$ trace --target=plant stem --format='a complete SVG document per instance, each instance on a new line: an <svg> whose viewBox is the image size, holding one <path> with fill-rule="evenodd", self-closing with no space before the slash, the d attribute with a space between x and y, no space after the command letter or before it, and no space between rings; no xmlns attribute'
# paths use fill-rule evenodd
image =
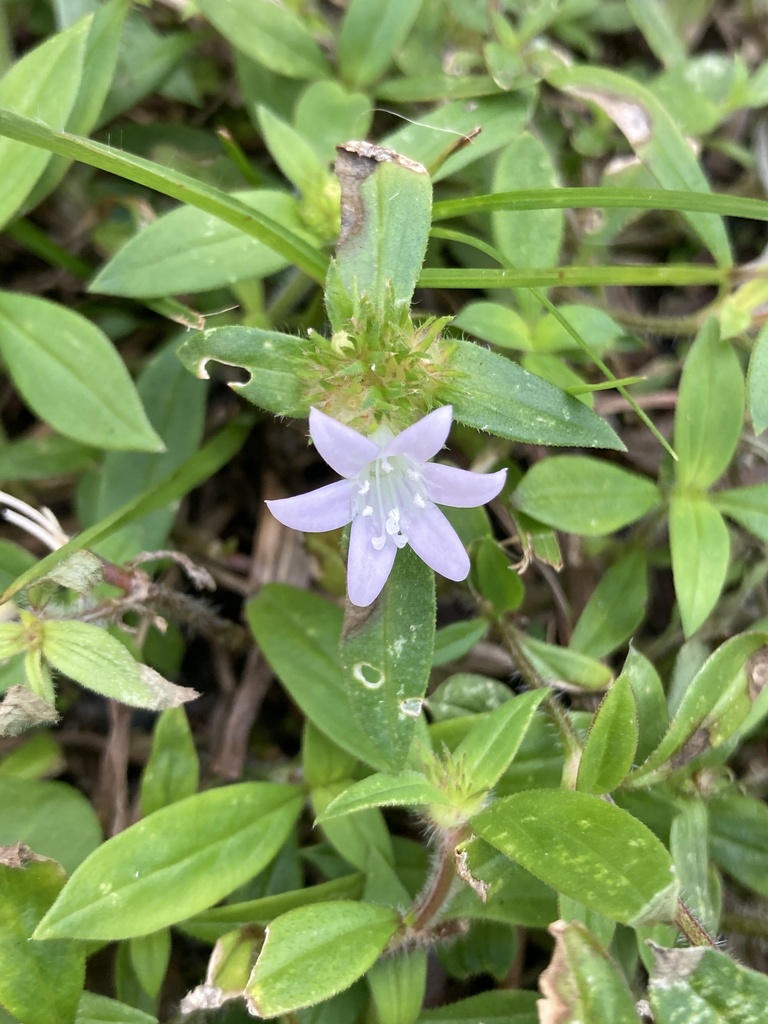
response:
<svg viewBox="0 0 768 1024"><path fill-rule="evenodd" d="M417 899L412 908L406 915L406 921L412 922L411 927L414 932L421 933L427 930L431 922L441 909L450 891L456 876L454 856L457 844L467 837L468 831L463 828L449 831L442 835L440 845L437 851L435 867L424 891Z"/></svg>
<svg viewBox="0 0 768 1024"><path fill-rule="evenodd" d="M676 913L675 924L688 940L691 946L703 946L716 947L715 941L683 901L679 898Z"/></svg>

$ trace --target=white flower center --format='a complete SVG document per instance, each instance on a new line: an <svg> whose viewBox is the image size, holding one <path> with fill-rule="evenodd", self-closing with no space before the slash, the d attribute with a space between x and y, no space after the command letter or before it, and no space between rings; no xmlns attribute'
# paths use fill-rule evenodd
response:
<svg viewBox="0 0 768 1024"><path fill-rule="evenodd" d="M371 542L375 550L382 550L390 537L400 549L408 542L408 523L431 504L425 488L418 463L406 455L377 459L369 464L358 474L357 481L358 486L354 512L356 516L371 517L374 530Z"/></svg>

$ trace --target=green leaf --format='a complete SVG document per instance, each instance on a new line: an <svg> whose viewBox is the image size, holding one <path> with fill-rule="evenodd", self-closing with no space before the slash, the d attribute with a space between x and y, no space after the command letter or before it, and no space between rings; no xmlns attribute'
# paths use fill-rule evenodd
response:
<svg viewBox="0 0 768 1024"><path fill-rule="evenodd" d="M453 102L443 102L434 109L420 113L418 120L403 126L384 138L383 144L423 164L430 172L435 182L448 178L464 168L496 151L522 131L531 115L533 94L522 92L511 94L482 97L480 93L473 93L473 103L467 103L458 98ZM451 83L462 84L467 80L441 77L438 94L442 102L448 96ZM481 124L483 133L470 144L456 148L457 139L474 131ZM382 100L391 89L380 86L376 93ZM497 92L496 88L491 82L491 92Z"/></svg>
<svg viewBox="0 0 768 1024"><path fill-rule="evenodd" d="M114 0L100 5L90 5L93 14L87 34L82 64L82 72L76 98L66 121L66 130L87 136L97 125L115 71L120 41L126 14L130 6L130 0ZM55 156L48 164L43 174L31 194L26 204L29 209L35 208L60 182L69 167L69 161ZM52 124L47 118L43 118L47 124Z"/></svg>
<svg viewBox="0 0 768 1024"><path fill-rule="evenodd" d="M684 62L686 58L686 51L676 27L667 9L660 0L627 0L628 10L652 51L666 67L670 67Z"/></svg>
<svg viewBox="0 0 768 1024"><path fill-rule="evenodd" d="M352 299L366 295L372 307L383 317L392 306L409 306L423 263L429 234L432 196L431 181L424 167L394 151L364 142L350 142L338 147L335 169L341 184L341 232L336 252L336 268L340 282Z"/></svg>
<svg viewBox="0 0 768 1024"><path fill-rule="evenodd" d="M309 79L326 77L330 69L326 58L301 19L289 6L275 4L269 0L195 0L196 6L231 44L270 70L292 78Z"/></svg>
<svg viewBox="0 0 768 1024"><path fill-rule="evenodd" d="M37 415L63 434L88 444L108 448L162 451L162 442L149 423L128 372L106 335L88 320L64 306L33 296L0 292L0 352L21 395Z"/></svg>
<svg viewBox="0 0 768 1024"><path fill-rule="evenodd" d="M299 192L306 197L322 188L329 175L329 169L316 152L312 145L292 126L275 115L268 106L260 105L257 109L258 123L266 145L273 159L284 175Z"/></svg>
<svg viewBox="0 0 768 1024"><path fill-rule="evenodd" d="M610 426L579 401L548 382L526 371L511 360L473 343L456 339L451 342L455 349L449 366L459 375L452 384L450 396L457 421L502 437L534 444L541 444L612 448L622 450L624 446Z"/></svg>
<svg viewBox="0 0 768 1024"><path fill-rule="evenodd" d="M97 142L53 129L31 118L0 108L0 136L13 139L105 170L201 209L259 239L300 268L314 280L320 282L324 280L328 263L327 257L277 221L238 201L227 194L170 168Z"/></svg>
<svg viewBox="0 0 768 1024"><path fill-rule="evenodd" d="M536 672L547 685L567 689L601 690L609 686L613 677L612 670L595 659L580 652L541 641L534 637L518 632L517 639L525 656L530 662Z"/></svg>
<svg viewBox="0 0 768 1024"><path fill-rule="evenodd" d="M628 813L598 797L574 791L554 790L531 790L502 798L471 820L474 832L552 887L616 921L634 926L674 919L678 890L670 856L653 833Z"/></svg>
<svg viewBox="0 0 768 1024"><path fill-rule="evenodd" d="M53 777L64 771L66 763L60 743L49 732L36 732L0 758L0 777L9 777L28 780L35 780L49 776ZM8 845L1 840L0 845Z"/></svg>
<svg viewBox="0 0 768 1024"><path fill-rule="evenodd" d="M306 355L306 344L297 336L243 326L228 326L195 333L180 346L178 355L184 365L197 376L204 379L208 378L206 366L209 360L243 368L251 374L250 379L243 383L231 383L231 387L249 401L279 415L303 416L309 412L298 372Z"/></svg>
<svg viewBox="0 0 768 1024"><path fill-rule="evenodd" d="M631 550L605 571L583 610L573 631L569 646L573 649L597 658L610 654L631 636L643 620L648 596L648 575L646 554L638 548Z"/></svg>
<svg viewBox="0 0 768 1024"><path fill-rule="evenodd" d="M283 684L310 721L340 747L379 770L389 769L389 758L381 752L351 714L338 649L342 618L340 609L315 595L286 585L274 583L265 585L258 595L248 603L246 610L248 622L257 642Z"/></svg>
<svg viewBox="0 0 768 1024"><path fill-rule="evenodd" d="M352 784L331 802L317 818L322 823L335 817L351 814L371 807L392 806L415 806L433 804L451 804L451 799L438 787L430 783L420 771L404 771L396 775L377 773Z"/></svg>
<svg viewBox="0 0 768 1024"><path fill-rule="evenodd" d="M328 166L335 158L337 145L351 138L363 138L367 136L372 117L371 100L363 93L349 92L336 81L326 80L310 83L297 102L294 113L295 128L314 146L316 152Z"/></svg>
<svg viewBox="0 0 768 1024"><path fill-rule="evenodd" d="M545 695L543 690L537 690L515 696L477 721L453 753L456 763L460 764L465 778L471 781L472 788L475 792L492 788L515 757L541 702Z"/></svg>
<svg viewBox="0 0 768 1024"><path fill-rule="evenodd" d="M545 1020L549 1017L561 1024L582 1024L588 1022L609 1021L613 1024L640 1024L640 1018L636 1011L634 998L621 972L591 932L580 922L557 921L548 929L555 938L555 949L550 964L540 977L540 988L545 998L538 1005L541 1020Z"/></svg>
<svg viewBox="0 0 768 1024"><path fill-rule="evenodd" d="M207 388L188 374L176 358L174 341L157 352L142 371L137 381L137 390L151 422L165 445L163 453L110 452L104 458L96 478L86 481L92 485L89 495L92 503L87 510L81 499L81 519L86 522L100 521L141 493L162 481L172 472L178 469L199 450L204 428ZM177 501L171 501L167 505L119 530L94 547L98 554L120 564L140 553L164 548L177 511Z"/></svg>
<svg viewBox="0 0 768 1024"><path fill-rule="evenodd" d="M670 850L685 898L686 906L710 935L717 934L720 914L719 887L712 891L708 849L708 812L706 804L700 799L692 799L685 802L673 821L670 836Z"/></svg>
<svg viewBox="0 0 768 1024"><path fill-rule="evenodd" d="M406 758L420 718L432 660L436 613L434 573L409 547L398 552L392 572L382 593L372 606L361 609L348 604L340 644L341 659L344 670L348 699L359 724L390 768L399 769Z"/></svg>
<svg viewBox="0 0 768 1024"><path fill-rule="evenodd" d="M725 953L713 948L666 949L652 944L654 966L649 982L649 999L657 1024L675 1024L679 1021L688 1021L703 1024L762 1024L765 1018L765 1008L768 1003L768 977L739 964Z"/></svg>
<svg viewBox="0 0 768 1024"><path fill-rule="evenodd" d="M199 778L199 763L194 741L184 707L166 709L158 718L153 733L152 751L142 774L140 796L142 813L145 817L157 810L194 794L197 790Z"/></svg>
<svg viewBox="0 0 768 1024"><path fill-rule="evenodd" d="M433 221L502 209L519 210L598 208L637 210L663 210L713 213L722 216L736 216L768 221L768 201L730 195L666 189L653 189L601 186L588 187L524 190L473 196L436 202L433 207ZM401 145L400 149L412 155L409 149ZM501 102L508 103L510 98L505 95Z"/></svg>
<svg viewBox="0 0 768 1024"><path fill-rule="evenodd" d="M495 245L511 266L530 268L552 267L557 265L564 227L564 215L558 209L522 213L498 211L492 215L492 230ZM557 176L547 149L537 137L526 131L507 145L499 155L493 181L494 191L502 192L512 188L550 188L557 185Z"/></svg>
<svg viewBox="0 0 768 1024"><path fill-rule="evenodd" d="M563 325L562 318L586 341L591 351L598 353L612 346L623 332L621 327L605 312L599 308L572 303L565 303L556 307L561 319L548 312L538 321L533 332L532 347L538 352L568 352L580 349L573 336Z"/></svg>
<svg viewBox="0 0 768 1024"><path fill-rule="evenodd" d="M75 1024L157 1024L157 1017L113 999L90 992L83 992L78 1006Z"/></svg>
<svg viewBox="0 0 768 1024"><path fill-rule="evenodd" d="M469 652L485 635L488 630L488 623L485 619L478 618L463 620L438 629L436 633L432 661L433 667L437 667L459 659Z"/></svg>
<svg viewBox="0 0 768 1024"><path fill-rule="evenodd" d="M639 730L636 757L639 763L645 760L659 743L668 726L669 716L665 692L659 676L652 663L631 645L620 676L628 680L633 692L637 711Z"/></svg>
<svg viewBox="0 0 768 1024"><path fill-rule="evenodd" d="M447 678L431 693L426 702L433 720L438 721L492 711L513 698L514 692L504 682L488 677L470 673L458 673Z"/></svg>
<svg viewBox="0 0 768 1024"><path fill-rule="evenodd" d="M266 925L275 918L297 907L330 900L359 898L362 893L364 877L362 873L354 873L323 883L243 902L229 903L207 910L177 925L179 929L201 941L212 943L228 932L252 925Z"/></svg>
<svg viewBox="0 0 768 1024"><path fill-rule="evenodd" d="M605 68L574 65L570 67L559 67L546 77L555 88L595 104L618 126L637 155L650 170L662 187L707 193L709 186L692 149L665 108L646 87L629 77ZM710 214L685 213L686 218L713 255L719 266L728 267L732 262L729 242L722 220Z"/></svg>
<svg viewBox="0 0 768 1024"><path fill-rule="evenodd" d="M91 23L89 19L84 19L65 31L54 35L13 65L0 82L0 107L16 113L38 119L55 128L65 127L76 99L81 79L85 46ZM43 173L51 156L47 153L4 138L0 143L0 173L3 183L0 199L0 227L4 226L19 209Z"/></svg>
<svg viewBox="0 0 768 1024"><path fill-rule="evenodd" d="M528 991L516 991L507 989L488 991L448 1005L423 1012L418 1019L419 1024L476 1024L479 1020L486 1024L539 1024L539 1017L536 1008L536 1004L539 997L537 993Z"/></svg>
<svg viewBox="0 0 768 1024"><path fill-rule="evenodd" d="M768 542L768 484L764 484L714 491L711 495L712 504L718 509L764 542Z"/></svg>
<svg viewBox="0 0 768 1024"><path fill-rule="evenodd" d="M623 265L560 266L555 268L502 268L488 267L459 269L454 267L427 267L421 272L417 284L423 288L456 289L498 289L542 287L593 287L613 285L652 286L656 287L691 284L724 284L728 276L724 270L711 266L677 263L665 263L656 265ZM0 129L5 119L0 115Z"/></svg>
<svg viewBox="0 0 768 1024"><path fill-rule="evenodd" d="M275 1017L319 1002L347 988L370 968L399 926L401 918L394 910L371 904L340 901L299 908L277 918L270 924L264 946L251 975L245 993L249 1011L259 1017Z"/></svg>
<svg viewBox="0 0 768 1024"><path fill-rule="evenodd" d="M427 976L427 950L418 948L380 959L370 970L367 975L379 1024L414 1024L418 1017L424 999Z"/></svg>
<svg viewBox="0 0 768 1024"><path fill-rule="evenodd" d="M13 481L34 480L54 476L60 476L77 473L94 467L98 451L95 447L55 434L39 437L27 437L0 445L0 481Z"/></svg>
<svg viewBox="0 0 768 1024"><path fill-rule="evenodd" d="M65 881L65 875L61 867L53 861L42 860L23 848L5 850L0 863L0 958L3 968L0 974L0 1003L25 1024L72 1024L84 981L84 952L81 944L61 939L47 947L34 942L30 938L37 923L55 899Z"/></svg>
<svg viewBox="0 0 768 1024"><path fill-rule="evenodd" d="M355 88L365 88L380 78L390 65L395 54L407 37L420 12L421 0L352 0L345 13L338 39L338 55L340 70L344 79Z"/></svg>
<svg viewBox="0 0 768 1024"><path fill-rule="evenodd" d="M530 351L533 345L529 328L519 313L510 308L499 303L480 300L468 303L462 309L452 322L453 327L467 332L484 341L502 348L515 350Z"/></svg>
<svg viewBox="0 0 768 1024"><path fill-rule="evenodd" d="M517 934L506 922L484 919L470 920L468 929L461 931L450 944L438 946L437 953L444 970L452 978L464 981L478 975L489 975L502 984L512 970L518 946Z"/></svg>
<svg viewBox="0 0 768 1024"><path fill-rule="evenodd" d="M382 813L369 802L364 808L360 808L356 814L330 818L321 822L321 830L331 845L346 862L359 870L369 872L372 857L384 864L392 864L394 860L391 838ZM311 793L312 805L318 819L323 818L326 808L348 788L350 780L340 780L336 782L313 787Z"/></svg>
<svg viewBox="0 0 768 1024"><path fill-rule="evenodd" d="M658 770L668 762L672 768L679 767L692 758L713 747L725 742L747 715L751 704L748 688L746 665L749 658L767 644L768 632L747 632L731 638L724 643L709 657L688 686L667 731L659 745L643 764L630 776L628 781L647 786L660 774Z"/></svg>
<svg viewBox="0 0 768 1024"><path fill-rule="evenodd" d="M482 539L474 546L472 580L482 598L487 602L493 615L498 617L519 608L523 601L525 592L520 576L510 561L507 552L493 539L489 537Z"/></svg>
<svg viewBox="0 0 768 1024"><path fill-rule="evenodd" d="M669 533L675 591L685 636L689 637L701 626L715 606L725 581L730 555L730 542L728 530L722 516L706 494L673 492L670 500L669 519Z"/></svg>
<svg viewBox="0 0 768 1024"><path fill-rule="evenodd" d="M36 930L35 938L72 937L111 940L146 934L191 916L212 905L263 869L277 853L288 835L301 808L301 793L292 785L252 782L227 786L191 796L158 811L107 841L81 864Z"/></svg>
<svg viewBox="0 0 768 1024"><path fill-rule="evenodd" d="M135 660L126 647L102 628L92 624L70 620L50 620L42 623L43 636L42 649L44 658L55 668L83 686L131 706L157 710L174 707L199 696L198 691L170 683L151 668Z"/></svg>
<svg viewBox="0 0 768 1024"><path fill-rule="evenodd" d="M637 709L631 685L626 676L622 675L611 686L595 713L583 750L579 764L577 788L583 792L599 794L611 792L619 786L632 767L638 739L638 722Z"/></svg>
<svg viewBox="0 0 768 1024"><path fill-rule="evenodd" d="M747 887L764 897L768 897L768 806L762 801L740 792L731 792L721 795L716 795L706 802L709 816L709 846L712 857L719 867Z"/></svg>
<svg viewBox="0 0 768 1024"><path fill-rule="evenodd" d="M21 841L37 853L59 862L67 872L71 872L100 844L102 837L101 827L91 804L79 791L64 782L5 777L0 779L0 804L3 810L0 820L0 846L9 846Z"/></svg>
<svg viewBox="0 0 768 1024"><path fill-rule="evenodd" d="M472 878L481 883L485 893L484 900L469 886L462 887L450 900L443 914L446 920L477 919L498 921L502 923L523 925L527 927L544 928L558 916L557 898L554 891L521 866L503 855L479 838L475 837L462 845L460 852L467 855L467 866Z"/></svg>
<svg viewBox="0 0 768 1024"><path fill-rule="evenodd" d="M589 456L551 456L536 463L529 469L513 494L513 506L542 522L557 529L585 536L601 536L615 531L635 521L660 504L662 495L651 481L612 464Z"/></svg>
<svg viewBox="0 0 768 1024"><path fill-rule="evenodd" d="M679 460L676 466L676 476L680 487L706 489L720 477L730 462L742 431L744 406L744 380L737 356L728 341L720 341L718 322L711 317L698 334L686 358L680 383L675 423L674 446Z"/></svg>
<svg viewBox="0 0 768 1024"><path fill-rule="evenodd" d="M144 227L124 244L88 286L91 292L145 298L209 290L232 285L244 279L264 277L286 267L288 260L256 237L246 234L239 228L199 208L183 206L162 216ZM232 197L252 209L265 214L297 235L311 241L298 218L295 198L281 191L262 189L233 192Z"/></svg>
<svg viewBox="0 0 768 1024"><path fill-rule="evenodd" d="M750 359L747 377L747 399L750 418L756 435L762 433L768 426L768 325L764 325L754 343Z"/></svg>

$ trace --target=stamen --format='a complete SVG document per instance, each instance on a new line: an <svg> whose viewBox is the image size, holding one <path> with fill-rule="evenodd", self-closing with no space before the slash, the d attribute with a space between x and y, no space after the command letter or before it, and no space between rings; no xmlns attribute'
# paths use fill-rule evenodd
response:
<svg viewBox="0 0 768 1024"><path fill-rule="evenodd" d="M358 494L362 496L366 495L370 490L371 485L370 484L370 480L366 479L362 486L358 490Z"/></svg>
<svg viewBox="0 0 768 1024"><path fill-rule="evenodd" d="M387 459L380 460L382 470L387 474L393 472L393 467Z"/></svg>
<svg viewBox="0 0 768 1024"><path fill-rule="evenodd" d="M364 517L368 517L373 516L373 510L372 506L368 505L363 508L361 515Z"/></svg>
<svg viewBox="0 0 768 1024"><path fill-rule="evenodd" d="M426 508L426 503L424 499L420 493L416 493L413 500L416 507L422 509Z"/></svg>

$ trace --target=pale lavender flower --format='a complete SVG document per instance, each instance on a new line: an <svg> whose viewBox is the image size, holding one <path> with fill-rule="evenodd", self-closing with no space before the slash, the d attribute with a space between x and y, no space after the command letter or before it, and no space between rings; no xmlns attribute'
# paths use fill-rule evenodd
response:
<svg viewBox="0 0 768 1024"><path fill-rule="evenodd" d="M310 532L323 532L352 524L348 560L348 598L353 604L364 607L372 603L381 591L391 571L398 548L408 544L423 561L440 574L455 581L466 579L471 564L464 546L437 504L455 507L472 507L485 504L499 493L505 481L506 469L488 475L428 462L443 448L451 426L452 406L440 407L397 435L382 427L370 438L313 408L309 414L310 434L318 453L344 479L300 496L266 502L275 518L290 528Z"/></svg>

